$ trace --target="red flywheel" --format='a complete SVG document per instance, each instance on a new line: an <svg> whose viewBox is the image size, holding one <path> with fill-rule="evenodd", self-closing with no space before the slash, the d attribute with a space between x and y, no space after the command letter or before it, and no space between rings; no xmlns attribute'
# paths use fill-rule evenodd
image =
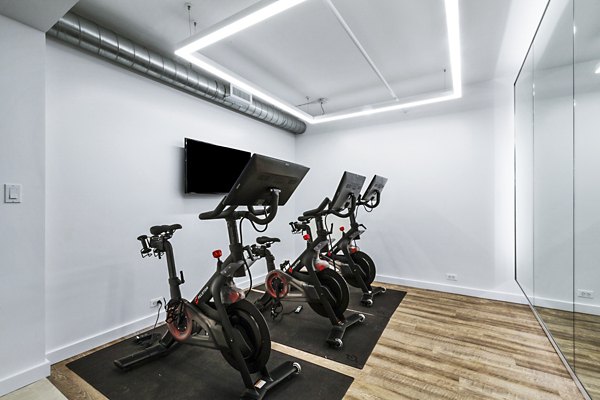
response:
<svg viewBox="0 0 600 400"><path fill-rule="evenodd" d="M265 281L265 285L267 293L274 298L282 298L286 296L289 292L289 283L288 278L284 272L277 270L275 270L270 272L267 276ZM275 289L279 286L280 290Z"/></svg>

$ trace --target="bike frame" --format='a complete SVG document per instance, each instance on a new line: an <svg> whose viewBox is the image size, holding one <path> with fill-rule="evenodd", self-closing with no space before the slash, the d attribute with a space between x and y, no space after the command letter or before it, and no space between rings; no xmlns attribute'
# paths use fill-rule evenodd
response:
<svg viewBox="0 0 600 400"><path fill-rule="evenodd" d="M317 229L318 235L316 240L311 240L307 241L307 247L290 266L292 273L287 270L281 270L288 277L290 284L301 292L300 294L288 294L284 299L288 301L302 302L305 301L319 301L323 306L332 325L338 325L341 321L335 313L329 301L324 298L325 292L318 278L316 270L314 266L320 252L327 244L327 237L328 233L321 220L321 224L317 223ZM267 269L270 272L276 269L275 262L275 258L269 250L265 248L265 258L267 262ZM306 265L308 277L299 271Z"/></svg>
<svg viewBox="0 0 600 400"><path fill-rule="evenodd" d="M177 275L172 245L166 237L162 239L162 251L166 253L171 299L184 302L194 314L195 318L209 335L202 337L191 337L183 343L201 347L217 349L228 349L232 354L239 368L244 384L248 390L254 390L254 382L245 362L236 338L224 304L221 300L221 290L228 280L232 279L236 271L243 266L246 261L244 257L235 221L227 220L231 243L229 248L235 251L222 262L219 261L217 270L194 298L194 302L189 302L182 298L180 288L183 281ZM159 342L166 344L175 340L168 330ZM268 371L264 367L261 373L268 376ZM214 304L215 309L209 305L211 298ZM241 256L242 260L235 261Z"/></svg>

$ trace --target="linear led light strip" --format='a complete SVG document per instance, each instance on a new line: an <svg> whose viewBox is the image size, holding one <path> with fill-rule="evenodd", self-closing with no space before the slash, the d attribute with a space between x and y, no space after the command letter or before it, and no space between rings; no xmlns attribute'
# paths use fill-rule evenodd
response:
<svg viewBox="0 0 600 400"><path fill-rule="evenodd" d="M175 54L206 71L234 85L260 99L310 124L315 124L353 118L447 101L462 97L461 57L458 0L445 0L445 6L450 60L452 76L452 92L446 92L434 97L403 103L396 101L375 105L370 105L351 111L347 110L315 117L263 90L236 74L197 52L202 49L270 18L308 0L264 0L229 18L214 26L208 31L192 37L181 44Z"/></svg>

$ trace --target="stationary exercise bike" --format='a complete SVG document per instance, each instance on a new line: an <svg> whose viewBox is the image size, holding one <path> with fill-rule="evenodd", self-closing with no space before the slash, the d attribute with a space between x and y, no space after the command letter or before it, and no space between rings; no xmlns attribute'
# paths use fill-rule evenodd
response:
<svg viewBox="0 0 600 400"><path fill-rule="evenodd" d="M274 219L279 205L285 204L309 168L255 154L248 163L232 189L213 211L200 214L200 219L226 219L228 228L231 254L221 262L222 250L213 251L213 255L217 260L217 270L191 302L181 297L180 287L185 281L182 273L178 276L176 271L173 249L170 240L176 231L182 229L180 225L153 226L150 230L151 236L140 236L142 257L154 255L160 258L166 256L169 275L170 299L167 305L166 323L168 330L158 342L150 347L114 361L119 368L128 369L148 360L169 354L181 343L219 350L227 362L240 372L246 388L240 399L262 400L267 391L291 376L300 373L301 368L298 363L288 361L269 372L266 366L270 356L271 346L269 330L263 315L248 301L244 299L244 292L237 288L233 280L234 276L242 276L253 260L245 254L249 251L240 244L236 221L244 217L256 224L265 225ZM257 212L251 205L269 204L268 208ZM248 211L235 211L239 205L248 205ZM253 373L259 373L258 381L251 378Z"/></svg>
<svg viewBox="0 0 600 400"><path fill-rule="evenodd" d="M362 290L361 304L367 307L373 306L373 297L386 292L385 287L375 287L371 285L376 276L376 267L371 257L356 246L356 242L367 229L364 225L357 223L356 218L358 207L363 205L369 212L380 204L380 196L387 179L383 177L375 175L363 196L359 195L365 180L365 177L345 171L334 197L338 200L328 209L328 215L332 214L341 218L350 218L350 229L346 231L344 227L340 227L342 235L336 243L326 247L321 252L321 258L328 261L335 269L339 271L349 284ZM353 188L348 191L348 187Z"/></svg>
<svg viewBox="0 0 600 400"><path fill-rule="evenodd" d="M298 218L300 222L291 222L293 233L308 231L303 237L306 241L307 246L303 253L292 263L285 261L278 270L275 265L275 259L269 248L278 238L262 238L254 249L254 254L259 258L266 258L268 274L265 280L265 293L254 303L261 311L270 310L272 315L277 314L281 307L281 302L306 302L312 310L321 316L329 319L332 326L326 342L332 347L339 348L343 347L343 338L347 329L365 320L365 315L358 313L344 315L349 303L349 292L347 284L341 275L329 267L328 263L319 259L319 253L327 245L329 232L325 229L322 216L330 203L330 199L325 199L318 208L304 212L302 216ZM309 223L314 218L317 225L317 236L313 239Z"/></svg>

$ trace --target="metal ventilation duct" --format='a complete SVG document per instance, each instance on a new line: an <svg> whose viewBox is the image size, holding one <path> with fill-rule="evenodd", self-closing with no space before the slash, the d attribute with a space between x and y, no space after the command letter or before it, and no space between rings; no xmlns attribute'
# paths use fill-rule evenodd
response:
<svg viewBox="0 0 600 400"><path fill-rule="evenodd" d="M164 57L136 43L73 13L66 13L46 34L93 53L101 57L163 83L253 118L295 134L302 134L306 129L306 123L270 105L254 99L252 104L238 104L225 100L228 84L222 81L199 74L189 67L170 58Z"/></svg>

